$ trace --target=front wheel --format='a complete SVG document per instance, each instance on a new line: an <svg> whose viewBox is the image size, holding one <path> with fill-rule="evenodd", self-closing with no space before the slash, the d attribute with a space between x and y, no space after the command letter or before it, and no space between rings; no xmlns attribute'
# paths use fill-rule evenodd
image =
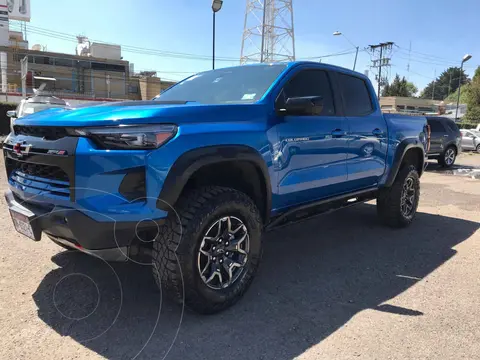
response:
<svg viewBox="0 0 480 360"><path fill-rule="evenodd" d="M393 227L405 227L411 224L416 214L420 195L420 182L418 172L414 166L406 166L400 170L392 186L388 188L384 188L380 190L377 199L377 211L380 218L386 225Z"/></svg>
<svg viewBox="0 0 480 360"><path fill-rule="evenodd" d="M252 282L261 258L262 250L261 238L262 222L258 209L248 196L234 189L213 186L195 189L181 197L175 207L176 213L170 213L159 237L153 244L153 253L154 275L158 285L164 289L170 297L197 312L206 314L219 312L231 306L240 299Z"/></svg>
<svg viewBox="0 0 480 360"><path fill-rule="evenodd" d="M477 153L480 153L480 144L478 145L477 145L476 149Z"/></svg>
<svg viewBox="0 0 480 360"><path fill-rule="evenodd" d="M442 154L438 160L438 161L441 166L449 168L450 167L454 165L456 158L457 153L455 148L453 146L449 146L445 151L443 155Z"/></svg>

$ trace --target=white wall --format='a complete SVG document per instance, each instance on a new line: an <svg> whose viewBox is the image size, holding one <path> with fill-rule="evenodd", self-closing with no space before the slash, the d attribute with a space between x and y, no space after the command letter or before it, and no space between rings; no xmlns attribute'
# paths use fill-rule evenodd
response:
<svg viewBox="0 0 480 360"><path fill-rule="evenodd" d="M121 60L121 48L119 45L115 45L98 43L93 43L90 47L90 53L92 57L99 58L119 60Z"/></svg>

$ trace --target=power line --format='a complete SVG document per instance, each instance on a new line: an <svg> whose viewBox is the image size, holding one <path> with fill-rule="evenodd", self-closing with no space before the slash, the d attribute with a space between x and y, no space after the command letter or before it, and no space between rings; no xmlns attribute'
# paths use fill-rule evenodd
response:
<svg viewBox="0 0 480 360"><path fill-rule="evenodd" d="M133 53L150 55L155 56L189 59L207 60L211 61L211 55L199 55L188 53L182 53L151 49L127 45L121 44L117 44L122 47L122 51ZM75 35L60 33L55 31L33 26L29 26L29 31L32 33L50 38L54 38L75 43L78 43ZM347 55L356 52L349 49L339 52L330 54L301 58L306 60L321 59L330 57ZM193 74L196 72L185 72L169 71L151 70L159 73L180 74L180 73L187 74ZM238 62L238 59L225 57L216 57L216 60L227 62ZM94 41L105 43L100 40L91 40ZM12 26L21 26L16 24L12 24Z"/></svg>
<svg viewBox="0 0 480 360"><path fill-rule="evenodd" d="M416 54L417 58L412 59L409 50L399 47L401 56L402 55L405 57L399 56L402 59L425 64L432 65L442 66L455 67L459 67L459 62L446 59L434 56L430 56L425 54L423 55L417 55ZM474 66L464 66L464 68L468 68L472 69L477 67ZM408 60L405 56L409 55ZM416 52L412 50L411 53Z"/></svg>
<svg viewBox="0 0 480 360"><path fill-rule="evenodd" d="M299 60L303 59L306 60L311 60L327 58L331 57L340 56L346 55L353 54L357 51L355 50L345 50L340 52L324 55L307 57L299 59ZM361 50L364 51L366 50Z"/></svg>
<svg viewBox="0 0 480 360"><path fill-rule="evenodd" d="M445 61L449 63L456 63L459 61L456 61L437 56L438 55L433 55L421 52L414 50L411 49L411 47L408 49L404 48L400 46L396 45L397 48L410 52L415 53L424 57L427 57Z"/></svg>
<svg viewBox="0 0 480 360"><path fill-rule="evenodd" d="M202 55L189 53L185 53L166 51L156 49L152 49L128 45L123 44L119 44L122 48L122 50L126 52L167 57L188 59L203 60L211 61L211 55ZM65 34L54 31L32 26L29 26L29 32L42 36L77 43L76 36L69 34ZM238 62L238 59L226 57L217 57L216 60L228 62ZM13 24L11 25L15 30L20 30L18 25ZM92 41L107 43L99 40L92 39Z"/></svg>

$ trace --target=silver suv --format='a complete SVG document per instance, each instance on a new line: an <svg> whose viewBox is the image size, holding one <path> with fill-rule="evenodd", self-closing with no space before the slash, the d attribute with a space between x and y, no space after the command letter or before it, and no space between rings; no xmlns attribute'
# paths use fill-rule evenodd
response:
<svg viewBox="0 0 480 360"><path fill-rule="evenodd" d="M470 130L466 129L461 129L460 131L462 135L462 137L461 144L463 149L468 150L472 150L476 151L480 153L480 131L475 130L471 129Z"/></svg>

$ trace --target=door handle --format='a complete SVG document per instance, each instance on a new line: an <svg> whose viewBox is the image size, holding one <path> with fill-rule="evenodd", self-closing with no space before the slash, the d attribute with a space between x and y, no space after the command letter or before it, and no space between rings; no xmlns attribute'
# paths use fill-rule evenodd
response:
<svg viewBox="0 0 480 360"><path fill-rule="evenodd" d="M383 135L384 134L383 131L377 128L373 130L372 133L373 135L378 137Z"/></svg>
<svg viewBox="0 0 480 360"><path fill-rule="evenodd" d="M341 137L346 135L346 132L341 129L336 129L332 131L331 134L334 137Z"/></svg>
<svg viewBox="0 0 480 360"><path fill-rule="evenodd" d="M445 137L449 137L449 135L447 134L442 135Z"/></svg>

